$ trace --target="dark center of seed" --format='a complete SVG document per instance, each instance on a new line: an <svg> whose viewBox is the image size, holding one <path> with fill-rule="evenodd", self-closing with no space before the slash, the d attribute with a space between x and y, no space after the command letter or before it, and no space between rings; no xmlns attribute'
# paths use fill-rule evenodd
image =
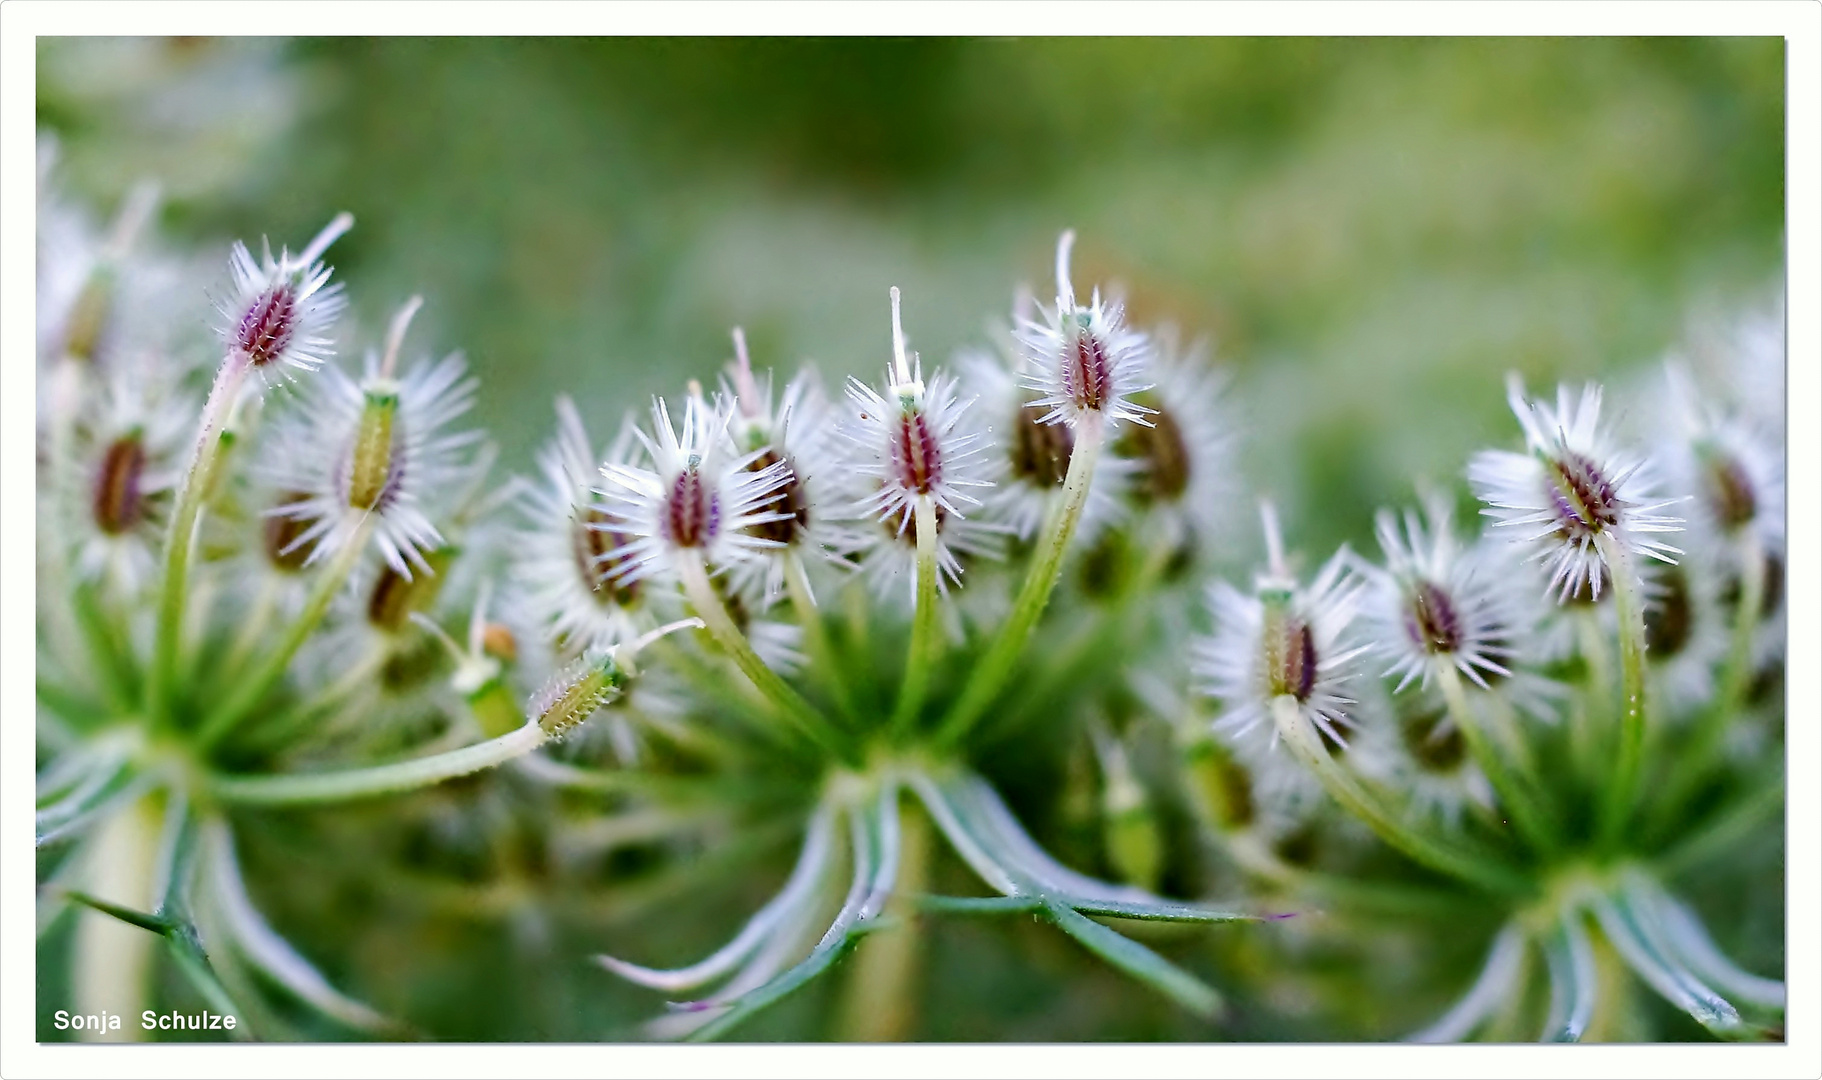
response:
<svg viewBox="0 0 1822 1080"><path fill-rule="evenodd" d="M237 330L235 343L255 366L264 365L279 357L290 344L295 334L299 304L290 284L281 284L262 293L245 312Z"/></svg>
<svg viewBox="0 0 1822 1080"><path fill-rule="evenodd" d="M1429 581L1419 581L1408 595L1404 618L1406 631L1414 642L1431 654L1453 653L1459 649L1462 643L1461 623L1455 606L1447 592Z"/></svg>
<svg viewBox="0 0 1822 1080"><path fill-rule="evenodd" d="M1712 507L1721 524L1728 529L1738 528L1750 522L1757 511L1757 501L1753 484L1738 461L1730 457L1717 455L1708 462L1707 475Z"/></svg>
<svg viewBox="0 0 1822 1080"><path fill-rule="evenodd" d="M1080 408L1091 410L1101 410L1112 395L1112 366L1104 343L1101 338L1086 327L1075 332L1073 342L1066 345L1062 369L1062 381L1065 394Z"/></svg>
<svg viewBox="0 0 1822 1080"><path fill-rule="evenodd" d="M897 479L900 485L910 491L921 494L927 493L942 480L943 463L941 448L922 411L907 411L900 414L893 448L898 472Z"/></svg>
<svg viewBox="0 0 1822 1080"><path fill-rule="evenodd" d="M1286 617L1277 628L1268 627L1267 654L1268 677L1272 696L1290 694L1300 703L1307 702L1312 693L1317 674L1318 660L1310 627L1302 618Z"/></svg>
<svg viewBox="0 0 1822 1080"><path fill-rule="evenodd" d="M793 544L810 526L810 506L806 490L793 461L769 447L747 467L747 471L757 473L780 463L785 464L790 478L767 509L788 516L782 519L749 526L746 530L749 534L783 544Z"/></svg>
<svg viewBox="0 0 1822 1080"><path fill-rule="evenodd" d="M605 511L591 506L577 509L570 522L570 536L572 553L580 578L600 604L630 605L637 599L639 583L615 577L627 560L627 556L615 553L631 538L608 527L612 519Z"/></svg>
<svg viewBox="0 0 1822 1080"><path fill-rule="evenodd" d="M1687 579L1679 567L1669 567L1659 581L1662 592L1646 607L1644 618L1647 649L1654 659L1672 658L1683 649L1691 636L1694 616Z"/></svg>
<svg viewBox="0 0 1822 1080"><path fill-rule="evenodd" d="M144 519L146 512L146 498L143 488L143 476L147 458L143 444L138 434L130 434L114 441L105 451L96 479L93 497L93 513L96 524L105 534L118 535L133 529Z"/></svg>
<svg viewBox="0 0 1822 1080"><path fill-rule="evenodd" d="M1073 437L1070 427L1062 424L1043 424L1038 421L1044 413L1043 407L1027 405L1019 408L1012 423L1013 435L1010 450L1010 464L1014 476L1035 486L1060 486L1064 482L1073 445Z"/></svg>
<svg viewBox="0 0 1822 1080"><path fill-rule="evenodd" d="M1593 535L1618 524L1621 504L1611 483L1595 464L1582 455L1569 451L1564 451L1547 461L1550 478L1550 493L1557 516L1559 531L1567 539L1579 539Z"/></svg>
<svg viewBox="0 0 1822 1080"><path fill-rule="evenodd" d="M663 522L666 540L679 547L696 548L705 546L718 535L720 526L719 499L703 478L697 464L690 464L673 483L667 499Z"/></svg>
<svg viewBox="0 0 1822 1080"><path fill-rule="evenodd" d="M1122 437L1120 455L1135 462L1138 467L1134 493L1140 502L1172 502L1182 497L1189 485L1191 464L1187 445L1180 426L1171 411L1154 402L1151 406L1157 409L1151 426L1129 425Z"/></svg>

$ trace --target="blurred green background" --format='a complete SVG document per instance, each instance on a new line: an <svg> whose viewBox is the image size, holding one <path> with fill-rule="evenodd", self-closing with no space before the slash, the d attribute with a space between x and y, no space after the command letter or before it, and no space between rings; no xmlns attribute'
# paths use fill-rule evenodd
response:
<svg viewBox="0 0 1822 1080"><path fill-rule="evenodd" d="M389 310L415 290L427 295L420 345L464 348L487 381L479 412L515 469L528 469L558 391L573 393L604 436L623 412L722 364L731 325L746 326L760 364L815 360L827 375L874 371L888 356L887 286L904 288L908 334L929 363L982 338L1022 282L1047 297L1055 235L1078 228L1077 280L1118 282L1135 317L1211 335L1236 377L1232 405L1245 434L1245 487L1280 500L1298 544L1313 554L1369 536L1372 507L1409 497L1413 478L1449 481L1475 445L1513 440L1499 375L1516 367L1533 380L1608 374L1655 359L1683 333L1688 315L1767 295L1782 272L1784 52L1780 39L1274 40L1235 39L825 40L365 39L271 40L49 40L41 48L39 121L62 140L61 180L105 211L137 176L158 176L171 195L164 222L181 239L221 249L236 235L300 244L337 209L352 210L359 225L334 251L354 303L356 345L371 343Z"/></svg>

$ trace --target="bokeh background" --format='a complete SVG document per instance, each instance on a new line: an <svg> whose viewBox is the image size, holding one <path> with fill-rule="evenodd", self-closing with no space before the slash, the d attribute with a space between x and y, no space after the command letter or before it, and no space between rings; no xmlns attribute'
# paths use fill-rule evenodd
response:
<svg viewBox="0 0 1822 1080"><path fill-rule="evenodd" d="M163 224L183 240L222 249L237 235L299 245L338 209L353 211L358 227L334 252L357 312L356 344L372 341L390 309L416 290L428 297L417 341L466 351L487 382L479 413L501 442L506 466L527 469L559 391L571 392L599 427L725 362L731 325L745 326L760 364L814 361L829 375L877 369L888 358L887 286L904 289L908 332L928 363L981 340L1023 283L1047 297L1056 234L1078 229L1078 280L1118 282L1136 318L1210 336L1234 376L1249 486L1277 498L1309 551L1369 537L1372 507L1409 497L1413 478L1450 482L1473 446L1510 435L1499 376L1515 368L1535 382L1614 373L1659 359L1694 319L1775 293L1782 263L1784 47L1779 39L1277 40L1235 39L608 40L53 40L41 49L39 119L62 143L61 180L107 210L138 177L158 177L170 196Z"/></svg>
<svg viewBox="0 0 1822 1080"><path fill-rule="evenodd" d="M889 357L887 286L902 287L911 342L929 364L984 340L1022 283L1047 296L1056 234L1077 228L1077 282L1118 282L1136 319L1210 337L1232 378L1229 410L1244 430L1241 489L1278 500L1296 545L1320 555L1346 540L1370 550L1373 508L1410 499L1414 482L1453 483L1476 446L1516 440L1500 377L1628 379L1676 345L1692 324L1777 295L1782 270L1784 49L1779 39L1224 40L151 40L46 40L39 49L39 126L58 143L54 183L107 215L134 181L155 177L167 192L160 223L171 243L222 255L235 236L299 245L337 210L353 211L358 227L333 252L353 303L349 353L374 341L393 307L415 291L428 299L413 336L422 348L463 348L486 382L478 410L511 470L528 471L559 391L573 394L596 429L726 362L730 326L745 326L760 365L814 361L829 375L876 371ZM653 997L607 978L587 960L603 943L516 917L510 896L492 920L426 918L420 903L341 875L289 874L296 887L259 902L331 976L432 1018L445 1037L597 1039L651 1013ZM1053 933L954 920L931 934L925 1038L990 1039L1212 1037ZM765 880L681 900L677 918L645 922L654 941L708 940L765 899ZM253 862L319 861L338 828L358 851L362 819L328 815L308 828L276 815ZM1324 1029L1337 1038L1414 1023L1445 998L1360 999ZM842 987L825 979L754 1025L747 1037L806 1037ZM1229 1037L1307 1037L1290 998L1237 1018ZM1744 962L1777 956L1775 926L1717 926ZM607 918L639 896L579 897L569 925ZM1461 927L1460 986L1488 928Z"/></svg>

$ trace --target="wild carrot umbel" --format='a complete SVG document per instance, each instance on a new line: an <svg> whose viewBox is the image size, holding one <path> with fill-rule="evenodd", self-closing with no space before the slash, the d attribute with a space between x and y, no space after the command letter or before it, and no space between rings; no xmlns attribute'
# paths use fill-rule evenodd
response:
<svg viewBox="0 0 1822 1080"><path fill-rule="evenodd" d="M1386 920L1415 971L1453 977L1436 924L1486 936L1484 969L1450 1009L1432 981L1415 1003L1439 1017L1419 1037L1628 1037L1648 1019L1633 983L1723 1037L1775 1034L1783 987L1732 962L1684 895L1778 808L1780 732L1781 471L1723 387L1694 391L1682 366L1669 379L1682 419L1631 445L1601 420L1598 387L1540 404L1509 388L1524 448L1484 450L1465 471L1491 522L1475 536L1452 511L1457 493L1425 489L1419 511L1380 513L1377 560L1349 549L1300 563L1294 503L1262 501L1256 545L1229 412L1240 395L1205 348L1130 322L1112 294L1075 292L1069 232L1057 243L1055 304L1021 304L1014 328L944 364L924 363L906 335L928 325L915 296L881 288L874 381L774 374L738 328L723 379L597 416L561 395L532 479L490 480L495 448L464 422L485 393L459 353L430 352L413 296L373 342L340 328L343 294L320 259L351 223L341 215L296 257L232 248L219 367L163 356L130 363L104 346L105 290L85 292L39 360L59 380L41 415L38 841L41 933L86 907L72 954L94 960L102 918L135 928L123 1000L150 1001L156 957L259 1037L466 1037L428 1026L402 984L355 957L363 927L308 923L300 907L335 889L412 913L453 908L517 957L594 956L589 973L656 991L642 1026L602 1018L596 1037L718 1038L817 978L842 979L841 1035L914 1036L948 920L1030 916L1170 1003L1181 1032L1244 1035L1265 1011L1317 997L1299 971L1313 955L1369 987L1385 964L1363 919ZM723 893L750 911L737 926L697 913ZM639 933L629 911L674 927L700 917L701 935ZM334 359L347 337L368 348L358 371ZM107 272L135 272L125 247Z"/></svg>

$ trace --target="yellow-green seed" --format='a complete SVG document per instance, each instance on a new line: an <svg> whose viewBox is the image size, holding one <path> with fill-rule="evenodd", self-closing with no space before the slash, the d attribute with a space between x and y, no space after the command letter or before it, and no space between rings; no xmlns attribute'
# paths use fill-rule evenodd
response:
<svg viewBox="0 0 1822 1080"><path fill-rule="evenodd" d="M367 394L351 454L348 487L348 506L360 510L373 510L388 493L394 473L394 447L398 398L395 392L369 390Z"/></svg>

